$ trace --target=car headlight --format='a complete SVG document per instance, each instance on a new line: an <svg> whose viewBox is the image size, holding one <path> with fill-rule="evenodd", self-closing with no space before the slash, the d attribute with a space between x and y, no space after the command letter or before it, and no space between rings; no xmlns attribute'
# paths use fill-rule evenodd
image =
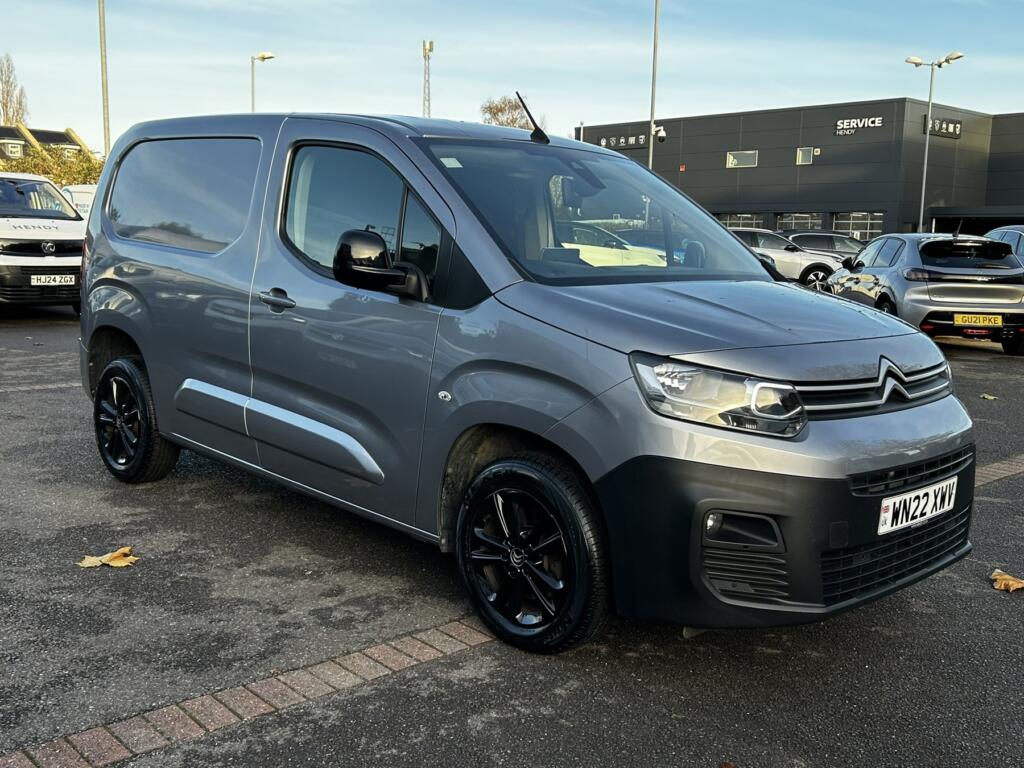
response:
<svg viewBox="0 0 1024 768"><path fill-rule="evenodd" d="M652 410L670 417L715 426L748 431L779 437L792 437L799 433L808 419L797 390L789 384L763 380L755 377L705 368L688 363L634 353L631 358L634 373L642 393Z"/></svg>

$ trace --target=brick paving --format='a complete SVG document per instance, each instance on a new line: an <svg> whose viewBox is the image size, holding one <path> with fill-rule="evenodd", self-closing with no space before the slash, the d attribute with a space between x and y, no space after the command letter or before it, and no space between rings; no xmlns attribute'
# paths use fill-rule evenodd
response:
<svg viewBox="0 0 1024 768"><path fill-rule="evenodd" d="M99 768L179 742L200 737L209 732L236 725L243 721L267 715L312 699L325 697L492 640L493 636L475 618L467 618L409 636L404 636L331 660L327 660L239 686L175 703L132 717L0 756L0 768Z"/></svg>

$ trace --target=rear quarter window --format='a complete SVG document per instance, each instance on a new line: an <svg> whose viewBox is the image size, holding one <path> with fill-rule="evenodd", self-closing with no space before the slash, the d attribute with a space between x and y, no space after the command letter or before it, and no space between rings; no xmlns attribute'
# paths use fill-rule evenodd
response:
<svg viewBox="0 0 1024 768"><path fill-rule="evenodd" d="M251 204L260 154L260 141L249 138L186 138L145 141L132 147L120 162L111 194L108 217L113 230L119 237L208 253L218 252L240 236L245 227Z"/></svg>

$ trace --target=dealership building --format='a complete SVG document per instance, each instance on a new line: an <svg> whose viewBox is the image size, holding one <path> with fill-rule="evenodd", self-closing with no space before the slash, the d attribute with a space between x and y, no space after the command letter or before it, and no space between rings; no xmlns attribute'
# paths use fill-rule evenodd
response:
<svg viewBox="0 0 1024 768"><path fill-rule="evenodd" d="M903 98L657 120L665 133L664 141L654 141L654 170L730 226L837 229L865 240L884 232L916 231L921 197L921 179L927 121L927 102ZM925 228L979 234L1008 223L1024 223L1024 113L993 115L937 104L933 106L925 204ZM616 150L646 165L648 151L648 121L577 127L576 138Z"/></svg>

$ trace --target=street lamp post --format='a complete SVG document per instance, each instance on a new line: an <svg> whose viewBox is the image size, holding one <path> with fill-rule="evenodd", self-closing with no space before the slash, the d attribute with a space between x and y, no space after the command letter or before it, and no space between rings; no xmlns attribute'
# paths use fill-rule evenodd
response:
<svg viewBox="0 0 1024 768"><path fill-rule="evenodd" d="M930 70L928 103L925 130L925 139L918 227L918 232L924 232L924 216L929 153L932 117L935 71L963 57L963 53L954 51L939 61L927 63L917 56L910 56L905 61L915 67L928 66Z"/></svg>
<svg viewBox="0 0 1024 768"><path fill-rule="evenodd" d="M655 0L654 13L653 47L652 56L651 91L650 119L649 123L648 140L648 167L653 169L653 146L655 139L656 128L655 123L656 79L660 4L659 0Z"/></svg>
<svg viewBox="0 0 1024 768"><path fill-rule="evenodd" d="M272 52L261 52L250 57L251 93L251 111L255 113L255 64L257 61L264 62L276 57Z"/></svg>
<svg viewBox="0 0 1024 768"><path fill-rule="evenodd" d="M98 0L99 30L100 63L101 67L101 103L103 127L104 157L109 156L110 148L109 106L108 97L107 63L105 12L105 0Z"/></svg>

